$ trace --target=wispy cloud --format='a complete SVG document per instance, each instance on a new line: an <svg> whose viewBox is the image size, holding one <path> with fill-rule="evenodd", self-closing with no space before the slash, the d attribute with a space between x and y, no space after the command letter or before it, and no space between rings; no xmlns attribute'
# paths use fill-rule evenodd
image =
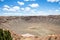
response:
<svg viewBox="0 0 60 40"><path fill-rule="evenodd" d="M2 14L5 15L46 15L53 14L51 15L56 14L60 14L60 0L18 0L20 1L16 0L10 0L9 2L4 0L0 0L0 10L1 14L0 12L1 16ZM47 1L47 2L46 3L46 1ZM4 3L3 4L3 2L4 2ZM11 2L12 2L12 3L11 4ZM11 5L12 5L12 6L11 7Z"/></svg>
<svg viewBox="0 0 60 40"><path fill-rule="evenodd" d="M23 0L28 2L29 1L37 1L35 0Z"/></svg>
<svg viewBox="0 0 60 40"><path fill-rule="evenodd" d="M11 7L7 5L4 5L3 10L6 11L16 11L20 10L20 7L18 6Z"/></svg>
<svg viewBox="0 0 60 40"><path fill-rule="evenodd" d="M39 7L39 4L36 3L28 5L33 8L35 8Z"/></svg>
<svg viewBox="0 0 60 40"><path fill-rule="evenodd" d="M60 0L46 0L49 2L59 2Z"/></svg>
<svg viewBox="0 0 60 40"><path fill-rule="evenodd" d="M60 11L60 10L56 9L55 11L57 12Z"/></svg>
<svg viewBox="0 0 60 40"><path fill-rule="evenodd" d="M22 11L30 11L32 9L29 7L24 7L26 8L21 8Z"/></svg>
<svg viewBox="0 0 60 40"><path fill-rule="evenodd" d="M24 2L17 1L18 4L20 5L24 5Z"/></svg>

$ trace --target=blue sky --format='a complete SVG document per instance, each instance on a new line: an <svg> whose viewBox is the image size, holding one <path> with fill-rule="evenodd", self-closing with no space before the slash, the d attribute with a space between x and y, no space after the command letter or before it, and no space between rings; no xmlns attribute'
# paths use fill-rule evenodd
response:
<svg viewBox="0 0 60 40"><path fill-rule="evenodd" d="M60 0L0 0L0 16L33 16L46 15L60 15Z"/></svg>

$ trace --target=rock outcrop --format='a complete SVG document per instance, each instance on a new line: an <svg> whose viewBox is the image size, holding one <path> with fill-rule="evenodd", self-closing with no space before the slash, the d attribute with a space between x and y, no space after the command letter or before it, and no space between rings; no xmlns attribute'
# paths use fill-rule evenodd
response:
<svg viewBox="0 0 60 40"><path fill-rule="evenodd" d="M30 34L22 34L18 35L12 32L12 34L13 40L60 40L60 34L55 34L43 36L38 36Z"/></svg>

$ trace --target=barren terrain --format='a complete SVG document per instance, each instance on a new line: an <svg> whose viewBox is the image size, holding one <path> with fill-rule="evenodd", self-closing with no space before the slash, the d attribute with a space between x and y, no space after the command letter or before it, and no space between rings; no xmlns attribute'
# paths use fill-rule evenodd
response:
<svg viewBox="0 0 60 40"><path fill-rule="evenodd" d="M24 34L29 33L34 35L43 36L54 34L60 34L60 15L53 15L55 16L51 15L49 16L7 16L3 17L5 16L0 16L0 28L8 29L9 30L13 31L18 34Z"/></svg>

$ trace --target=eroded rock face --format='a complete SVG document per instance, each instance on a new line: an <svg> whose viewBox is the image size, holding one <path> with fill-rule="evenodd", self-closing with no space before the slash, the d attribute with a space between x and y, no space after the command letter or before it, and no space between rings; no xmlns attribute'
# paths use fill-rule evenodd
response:
<svg viewBox="0 0 60 40"><path fill-rule="evenodd" d="M32 22L47 22L51 23L58 24L60 23L60 15L51 15L47 16L33 16L21 17L21 19L25 20L23 21Z"/></svg>
<svg viewBox="0 0 60 40"><path fill-rule="evenodd" d="M3 17L5 16L0 16L0 23L4 23L10 20L16 19L20 19L27 22L46 22L55 24L59 25L60 23L60 15L51 15L47 16L7 16Z"/></svg>
<svg viewBox="0 0 60 40"><path fill-rule="evenodd" d="M56 34L44 36L38 36L30 34L22 34L18 35L13 32L10 34L12 34L13 40L60 40L60 33L59 35L57 34L56 36Z"/></svg>

